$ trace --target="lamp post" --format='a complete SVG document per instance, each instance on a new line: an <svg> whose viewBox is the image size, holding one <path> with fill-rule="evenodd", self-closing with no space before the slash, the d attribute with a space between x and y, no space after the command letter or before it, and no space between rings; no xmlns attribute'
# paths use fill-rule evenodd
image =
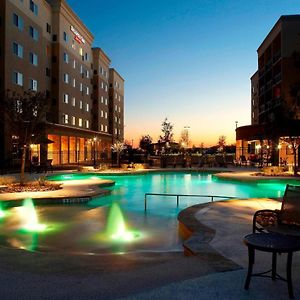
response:
<svg viewBox="0 0 300 300"><path fill-rule="evenodd" d="M237 130L238 125L238 121L235 121L236 128Z"/></svg>
<svg viewBox="0 0 300 300"><path fill-rule="evenodd" d="M94 152L93 163L95 169L96 167L96 143L97 139L95 136L93 139L94 148Z"/></svg>

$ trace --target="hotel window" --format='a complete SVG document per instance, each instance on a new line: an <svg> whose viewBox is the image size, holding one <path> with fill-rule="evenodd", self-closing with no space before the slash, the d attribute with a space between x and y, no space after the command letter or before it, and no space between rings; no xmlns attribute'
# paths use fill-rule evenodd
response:
<svg viewBox="0 0 300 300"><path fill-rule="evenodd" d="M103 117L104 117L104 111L102 109L101 112L100 116Z"/></svg>
<svg viewBox="0 0 300 300"><path fill-rule="evenodd" d="M85 54L85 60L88 61L89 61L89 56L86 52Z"/></svg>
<svg viewBox="0 0 300 300"><path fill-rule="evenodd" d="M69 100L68 102L69 98L69 95L68 94L64 94L63 97L63 102L66 104L68 104Z"/></svg>
<svg viewBox="0 0 300 300"><path fill-rule="evenodd" d="M100 131L103 131L104 127L102 123L100 126Z"/></svg>
<svg viewBox="0 0 300 300"><path fill-rule="evenodd" d="M22 74L18 72L13 72L13 83L19 85L19 86L23 86L23 74Z"/></svg>
<svg viewBox="0 0 300 300"><path fill-rule="evenodd" d="M105 89L106 93L108 90L108 86L109 85L105 84Z"/></svg>
<svg viewBox="0 0 300 300"><path fill-rule="evenodd" d="M117 123L121 124L121 119L119 117L119 122Z"/></svg>
<svg viewBox="0 0 300 300"><path fill-rule="evenodd" d="M86 95L89 95L89 87L86 87Z"/></svg>
<svg viewBox="0 0 300 300"><path fill-rule="evenodd" d="M115 121L117 124L118 120L118 119L115 115Z"/></svg>
<svg viewBox="0 0 300 300"><path fill-rule="evenodd" d="M18 29L22 31L24 27L24 22L22 18L23 17L18 16L17 14L13 14L13 23L17 28L18 26Z"/></svg>
<svg viewBox="0 0 300 300"><path fill-rule="evenodd" d="M47 45L46 48L46 55L49 56L50 56L51 52L50 45Z"/></svg>
<svg viewBox="0 0 300 300"><path fill-rule="evenodd" d="M19 44L15 42L13 42L13 53L20 58L23 58L23 46L22 46Z"/></svg>
<svg viewBox="0 0 300 300"><path fill-rule="evenodd" d="M89 78L89 72L90 71L86 70L86 78Z"/></svg>
<svg viewBox="0 0 300 300"><path fill-rule="evenodd" d="M64 52L63 56L64 62L68 64L69 62L69 58L68 54Z"/></svg>
<svg viewBox="0 0 300 300"><path fill-rule="evenodd" d="M83 101L80 101L80 109L83 109Z"/></svg>
<svg viewBox="0 0 300 300"><path fill-rule="evenodd" d="M29 55L29 60L32 65L37 66L38 64L38 56L34 53L30 52Z"/></svg>
<svg viewBox="0 0 300 300"><path fill-rule="evenodd" d="M104 103L104 98L105 97L101 96L101 103Z"/></svg>
<svg viewBox="0 0 300 300"><path fill-rule="evenodd" d="M118 131L115 127L115 131L114 129L115 133L116 136L118 133Z"/></svg>
<svg viewBox="0 0 300 300"><path fill-rule="evenodd" d="M63 114L63 122L64 124L68 124L69 122L69 116L67 114Z"/></svg>
<svg viewBox="0 0 300 300"><path fill-rule="evenodd" d="M104 89L104 82L101 82L101 88Z"/></svg>
<svg viewBox="0 0 300 300"><path fill-rule="evenodd" d="M38 8L37 4L34 3L34 1L30 0L30 10L36 15L38 15Z"/></svg>
<svg viewBox="0 0 300 300"><path fill-rule="evenodd" d="M121 96L119 94L119 101L121 101Z"/></svg>
<svg viewBox="0 0 300 300"><path fill-rule="evenodd" d="M32 38L36 41L38 41L38 30L35 28L31 26L29 28L29 33Z"/></svg>
<svg viewBox="0 0 300 300"><path fill-rule="evenodd" d="M116 104L115 107L115 111L118 111L118 108Z"/></svg>
<svg viewBox="0 0 300 300"><path fill-rule="evenodd" d="M80 74L81 74L85 73L83 71L83 66L81 64L80 69Z"/></svg>
<svg viewBox="0 0 300 300"><path fill-rule="evenodd" d="M86 107L86 111L89 112L89 104L87 102Z"/></svg>
<svg viewBox="0 0 300 300"><path fill-rule="evenodd" d="M79 53L82 58L83 56L83 49L81 48L79 48Z"/></svg>
<svg viewBox="0 0 300 300"><path fill-rule="evenodd" d="M50 68L46 67L46 76L49 77L51 76L51 73Z"/></svg>
<svg viewBox="0 0 300 300"><path fill-rule="evenodd" d="M105 105L108 105L108 100L109 99L105 98Z"/></svg>
<svg viewBox="0 0 300 300"><path fill-rule="evenodd" d="M68 84L69 82L69 75L66 73L65 72L63 78L64 82Z"/></svg>
<svg viewBox="0 0 300 300"><path fill-rule="evenodd" d="M105 113L105 118L106 120L108 115L106 111Z"/></svg>
<svg viewBox="0 0 300 300"><path fill-rule="evenodd" d="M79 118L78 123L79 127L82 127L82 118Z"/></svg>
<svg viewBox="0 0 300 300"><path fill-rule="evenodd" d="M33 91L37 91L37 81L33 79L29 79L29 89Z"/></svg>
<svg viewBox="0 0 300 300"><path fill-rule="evenodd" d="M71 118L72 122L71 120L72 124L72 125L76 125L76 119L73 115Z"/></svg>
<svg viewBox="0 0 300 300"><path fill-rule="evenodd" d="M80 83L80 90L82 93L83 89L83 85L84 84Z"/></svg>
<svg viewBox="0 0 300 300"><path fill-rule="evenodd" d="M107 126L106 124L105 126L105 132L107 132L108 131Z"/></svg>
<svg viewBox="0 0 300 300"><path fill-rule="evenodd" d="M73 78L73 87L76 87L76 80L77 79Z"/></svg>
<svg viewBox="0 0 300 300"><path fill-rule="evenodd" d="M77 61L73 60L73 69L77 68L76 67L76 62Z"/></svg>
<svg viewBox="0 0 300 300"><path fill-rule="evenodd" d="M65 32L63 32L63 40L66 42L68 42L68 38L69 40L67 33Z"/></svg>
<svg viewBox="0 0 300 300"><path fill-rule="evenodd" d="M46 26L46 30L50 35L51 33L51 25L47 23Z"/></svg>
<svg viewBox="0 0 300 300"><path fill-rule="evenodd" d="M74 40L72 40L72 47L75 51L76 49L76 45Z"/></svg>
<svg viewBox="0 0 300 300"><path fill-rule="evenodd" d="M103 69L100 65L99 69L99 73L102 74L103 74Z"/></svg>
<svg viewBox="0 0 300 300"><path fill-rule="evenodd" d="M76 98L74 96L72 99L72 106L75 107L76 105Z"/></svg>
<svg viewBox="0 0 300 300"><path fill-rule="evenodd" d="M89 120L86 120L86 127L88 130L89 126Z"/></svg>
<svg viewBox="0 0 300 300"><path fill-rule="evenodd" d="M121 111L121 107L119 105L118 110L120 114Z"/></svg>
<svg viewBox="0 0 300 300"><path fill-rule="evenodd" d="M117 92L115 95L115 99L119 98L118 97Z"/></svg>

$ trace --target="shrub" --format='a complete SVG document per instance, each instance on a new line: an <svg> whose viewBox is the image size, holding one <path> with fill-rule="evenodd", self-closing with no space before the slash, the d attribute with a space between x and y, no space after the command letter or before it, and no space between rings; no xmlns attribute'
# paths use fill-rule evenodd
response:
<svg viewBox="0 0 300 300"><path fill-rule="evenodd" d="M10 176L0 176L0 185L8 185L14 183L16 180L14 177Z"/></svg>

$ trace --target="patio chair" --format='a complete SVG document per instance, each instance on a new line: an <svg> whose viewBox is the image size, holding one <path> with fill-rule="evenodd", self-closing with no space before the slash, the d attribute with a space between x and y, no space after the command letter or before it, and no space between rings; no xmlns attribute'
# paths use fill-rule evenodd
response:
<svg viewBox="0 0 300 300"><path fill-rule="evenodd" d="M287 184L284 195L282 201L281 210L272 210L266 209L255 212L253 219L253 233L258 232L271 232L300 237L300 186L291 185Z"/></svg>

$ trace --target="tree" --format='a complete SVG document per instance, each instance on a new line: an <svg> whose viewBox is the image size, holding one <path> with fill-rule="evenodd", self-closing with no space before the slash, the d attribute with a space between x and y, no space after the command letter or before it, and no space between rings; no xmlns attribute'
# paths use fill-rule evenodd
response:
<svg viewBox="0 0 300 300"><path fill-rule="evenodd" d="M149 135L146 135L142 136L139 143L139 147L144 150L148 153L151 151L152 139L153 138Z"/></svg>
<svg viewBox="0 0 300 300"><path fill-rule="evenodd" d="M183 148L188 148L190 143L189 134L189 133L188 129L183 129L181 133L180 144Z"/></svg>
<svg viewBox="0 0 300 300"><path fill-rule="evenodd" d="M169 122L167 118L166 117L161 126L162 135L160 137L160 142L171 142L173 139L173 125Z"/></svg>
<svg viewBox="0 0 300 300"><path fill-rule="evenodd" d="M32 136L36 136L40 133L41 124L46 121L46 114L49 107L49 103L47 100L46 93L42 92L26 91L21 94L7 90L4 99L0 103L4 106L1 110L5 112L5 117L4 117L6 124L13 134L19 138L21 149L21 160L20 183L23 186L25 182L25 167L27 150L30 147Z"/></svg>
<svg viewBox="0 0 300 300"><path fill-rule="evenodd" d="M112 151L116 153L117 155L117 166L120 167L120 155L122 152L122 151L126 149L126 145L122 142L117 140L111 147Z"/></svg>
<svg viewBox="0 0 300 300"><path fill-rule="evenodd" d="M218 146L218 150L219 152L223 152L225 151L226 141L226 136L222 135L220 137L219 135Z"/></svg>
<svg viewBox="0 0 300 300"><path fill-rule="evenodd" d="M298 136L290 136L288 137L281 137L280 140L288 144L292 151L294 163L294 167L293 168L294 172L294 176L297 176L298 174L297 154L299 152L300 144L300 137Z"/></svg>

